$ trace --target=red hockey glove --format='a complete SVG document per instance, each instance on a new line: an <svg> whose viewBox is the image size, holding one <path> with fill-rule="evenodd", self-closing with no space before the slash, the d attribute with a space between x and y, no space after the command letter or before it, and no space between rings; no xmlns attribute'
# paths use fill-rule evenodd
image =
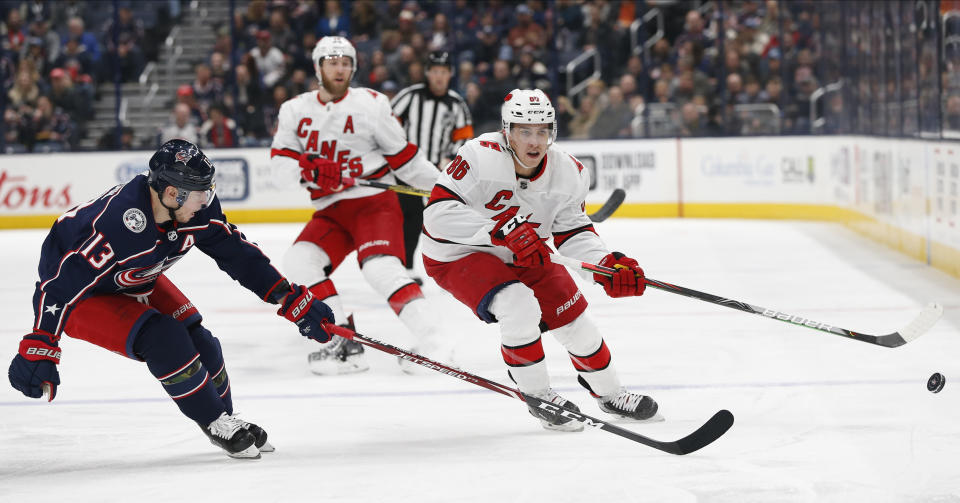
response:
<svg viewBox="0 0 960 503"><path fill-rule="evenodd" d="M324 303L316 299L310 290L301 285L292 284L289 292L279 300L280 307L276 313L295 323L302 335L322 343L330 341L330 335L323 328L323 323L327 322L333 324L335 319L331 309Z"/></svg>
<svg viewBox="0 0 960 503"><path fill-rule="evenodd" d="M25 336L21 341L18 354L14 357L8 370L8 377L12 387L20 391L26 396L33 398L42 398L45 388L49 389L48 401L52 401L55 397L60 380L57 366L60 361L61 350L57 345L57 337L45 332L35 332Z"/></svg>
<svg viewBox="0 0 960 503"><path fill-rule="evenodd" d="M329 190L338 187L342 182L341 168L338 162L311 154L303 153L299 159L299 164L301 171L301 177L308 182L316 184L320 189Z"/></svg>
<svg viewBox="0 0 960 503"><path fill-rule="evenodd" d="M533 226L522 217L516 215L493 234L491 240L493 244L509 248L515 255L514 264L520 267L530 267L539 266L550 262L549 257L551 252L544 242L545 240L538 236Z"/></svg>
<svg viewBox="0 0 960 503"><path fill-rule="evenodd" d="M598 274L594 274L595 281L601 284L609 297L641 296L645 289L644 272L638 265L637 261L618 252L613 252L605 256L600 262L599 265L611 268L616 268L617 272L611 277Z"/></svg>

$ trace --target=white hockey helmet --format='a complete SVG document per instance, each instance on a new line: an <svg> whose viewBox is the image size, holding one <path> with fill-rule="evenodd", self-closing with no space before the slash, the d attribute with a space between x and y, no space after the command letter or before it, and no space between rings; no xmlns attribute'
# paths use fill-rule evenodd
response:
<svg viewBox="0 0 960 503"><path fill-rule="evenodd" d="M325 36L319 40L316 44L312 54L317 79L322 82L320 66L323 59L329 57L349 57L352 62L352 71L350 77L351 80L357 69L357 55L356 50L349 40L343 37L337 36Z"/></svg>
<svg viewBox="0 0 960 503"><path fill-rule="evenodd" d="M517 123L524 124L551 124L551 136L549 144L553 143L556 139L557 132L556 115L555 110L546 94L541 89L514 89L505 97L501 110L502 129L505 136L509 136L511 124Z"/></svg>

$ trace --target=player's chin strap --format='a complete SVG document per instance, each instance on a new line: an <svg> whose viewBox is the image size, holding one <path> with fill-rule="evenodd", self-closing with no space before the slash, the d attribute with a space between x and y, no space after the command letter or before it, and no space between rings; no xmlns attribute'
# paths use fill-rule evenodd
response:
<svg viewBox="0 0 960 503"><path fill-rule="evenodd" d="M535 168L538 166L529 166L522 162L510 145L509 138L509 130L503 130L500 132L504 135L506 149L510 152L514 160L519 164L525 169L530 170ZM552 143L552 142L546 144L548 149Z"/></svg>
<svg viewBox="0 0 960 503"><path fill-rule="evenodd" d="M176 198L177 206L175 207L171 207L166 205L163 200L163 191L157 192L159 202L163 207L167 209L170 217L172 221L176 221L175 211L181 208L190 192L176 186L178 193Z"/></svg>

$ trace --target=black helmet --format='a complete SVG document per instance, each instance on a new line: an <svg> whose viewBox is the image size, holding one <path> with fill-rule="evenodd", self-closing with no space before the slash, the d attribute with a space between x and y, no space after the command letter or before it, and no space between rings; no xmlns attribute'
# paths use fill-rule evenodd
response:
<svg viewBox="0 0 960 503"><path fill-rule="evenodd" d="M428 53L426 68L428 70L433 66L445 66L452 69L452 64L449 52L441 50L436 50Z"/></svg>
<svg viewBox="0 0 960 503"><path fill-rule="evenodd" d="M149 162L148 184L160 194L168 185L177 188L179 193L177 198L178 204L182 205L190 191L203 191L208 192L208 201L212 199L212 194L215 186L214 179L215 168L203 152L194 144L188 141L180 139L166 141L151 158Z"/></svg>

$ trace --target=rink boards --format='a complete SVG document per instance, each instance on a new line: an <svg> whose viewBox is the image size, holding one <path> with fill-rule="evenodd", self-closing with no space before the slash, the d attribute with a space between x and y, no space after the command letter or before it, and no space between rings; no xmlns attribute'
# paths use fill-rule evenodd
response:
<svg viewBox="0 0 960 503"><path fill-rule="evenodd" d="M627 190L627 198L615 217L702 217L815 219L842 222L913 257L960 277L960 231L958 224L960 169L955 145L947 142L840 136L836 137L776 137L577 141L560 141L559 146L577 157L591 173L591 190L587 201L589 210L597 209L615 187ZM0 168L0 228L47 227L59 213L96 196L106 188L146 170L150 152L69 153L4 156ZM295 174L278 172L270 166L268 148L207 150L217 169L217 192L230 219L235 222L292 222L305 220L313 212Z"/></svg>

